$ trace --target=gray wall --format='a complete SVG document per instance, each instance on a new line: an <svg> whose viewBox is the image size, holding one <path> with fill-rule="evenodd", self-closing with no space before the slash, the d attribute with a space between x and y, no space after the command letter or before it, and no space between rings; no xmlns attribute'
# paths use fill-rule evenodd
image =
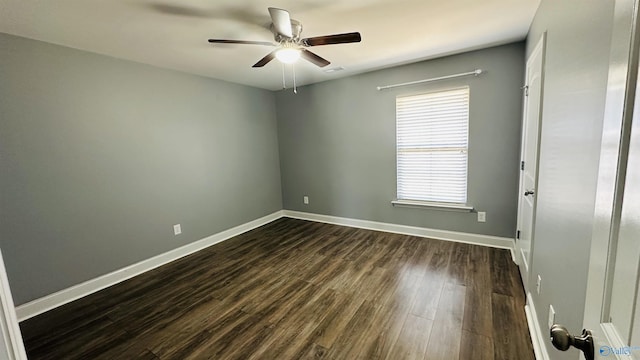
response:
<svg viewBox="0 0 640 360"><path fill-rule="evenodd" d="M546 328L549 303L556 309L556 321L565 325L573 332L581 332L595 198L607 80L609 51L613 14L613 1L590 0L543 0L532 25L527 44L528 51L532 50L543 32L547 31L547 46L542 118L542 126L535 234L532 256L531 280L540 274L542 283L540 295L532 294L541 327ZM563 353L553 350L551 354L554 359L577 359L576 352Z"/></svg>
<svg viewBox="0 0 640 360"><path fill-rule="evenodd" d="M0 34L0 209L0 240L15 301L18 305L282 209L274 94L270 92L161 69L16 37ZM176 223L182 223L183 234L175 237L171 226Z"/></svg>
<svg viewBox="0 0 640 360"><path fill-rule="evenodd" d="M303 87L294 95L290 89L277 94L278 125L284 208L288 209L337 216L498 236L513 237L516 223L519 151L522 95L520 90L524 77L524 42L507 45L364 74ZM390 202L396 195L395 124L395 96L423 92L468 85L470 89L470 120L468 202L480 211L487 211L487 223L478 223L475 214L422 209L393 207ZM477 78L465 78L382 91L377 91L375 86L404 82L470 71L480 67L487 72ZM303 205L303 195L309 195L310 205Z"/></svg>

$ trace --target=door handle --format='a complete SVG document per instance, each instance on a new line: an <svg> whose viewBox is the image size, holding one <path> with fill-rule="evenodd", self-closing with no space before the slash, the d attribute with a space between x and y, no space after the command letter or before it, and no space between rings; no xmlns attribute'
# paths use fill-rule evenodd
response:
<svg viewBox="0 0 640 360"><path fill-rule="evenodd" d="M555 323L550 329L550 335L552 343L557 350L566 351L572 346L582 351L586 360L595 360L594 351L594 343L592 334L590 330L584 329L583 328L581 336L575 337L569 333L566 327Z"/></svg>
<svg viewBox="0 0 640 360"><path fill-rule="evenodd" d="M527 190L524 192L524 196L533 195L535 194L535 192L532 188L532 190Z"/></svg>

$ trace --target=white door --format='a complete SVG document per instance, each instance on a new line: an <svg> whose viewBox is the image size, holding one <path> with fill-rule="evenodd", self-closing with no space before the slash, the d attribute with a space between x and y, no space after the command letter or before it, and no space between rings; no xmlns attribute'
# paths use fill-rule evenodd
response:
<svg viewBox="0 0 640 360"><path fill-rule="evenodd" d="M595 217L592 240L583 326L592 332L594 359L640 359L640 300L638 296L638 283L640 267L640 91L637 80L639 42L638 21L638 0L616 0L614 24L603 134L596 199Z"/></svg>
<svg viewBox="0 0 640 360"><path fill-rule="evenodd" d="M526 66L526 81L524 95L523 122L522 128L520 176L519 195L516 240L516 248L517 262L519 266L523 283L527 292L529 291L528 285L530 256L533 242L533 232L535 217L535 206L536 202L535 191L537 184L537 178L541 108L545 40L546 34L543 34L527 61Z"/></svg>

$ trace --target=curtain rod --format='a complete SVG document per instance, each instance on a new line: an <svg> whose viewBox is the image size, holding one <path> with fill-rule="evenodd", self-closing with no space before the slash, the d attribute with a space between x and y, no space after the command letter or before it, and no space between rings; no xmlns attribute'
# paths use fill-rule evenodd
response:
<svg viewBox="0 0 640 360"><path fill-rule="evenodd" d="M436 81L449 79L467 76L477 76L483 73L483 69L476 69L476 70L468 72L450 75L433 78L397 84L381 86L377 86L377 90L381 90L398 87L411 85Z"/></svg>

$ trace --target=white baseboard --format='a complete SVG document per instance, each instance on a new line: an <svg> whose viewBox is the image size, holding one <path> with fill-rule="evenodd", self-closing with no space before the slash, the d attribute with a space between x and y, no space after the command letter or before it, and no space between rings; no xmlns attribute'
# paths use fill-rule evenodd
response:
<svg viewBox="0 0 640 360"><path fill-rule="evenodd" d="M536 359L539 360L550 360L546 345L546 341L550 336L543 334L542 329L539 324L536 310L530 293L527 293L527 299L525 307L525 311L529 330Z"/></svg>
<svg viewBox="0 0 640 360"><path fill-rule="evenodd" d="M514 256L514 243L513 239L484 235L458 232L394 224L347 218L287 210L281 210L271 214L199 240L186 245L79 284L21 305L15 308L19 322L25 320L128 279L223 241L283 217L293 218L352 227L438 239L506 249Z"/></svg>
<svg viewBox="0 0 640 360"><path fill-rule="evenodd" d="M22 321L75 300L96 292L163 265L228 239L283 217L283 211L276 212L260 218L207 237L167 252L139 262L115 271L73 286L16 307L17 321Z"/></svg>
<svg viewBox="0 0 640 360"><path fill-rule="evenodd" d="M339 217L310 213L287 210L283 210L284 217L287 217L358 228L395 233L451 241L498 248L508 249L511 253L513 260L515 251L514 239L485 235L459 232L426 228L356 219Z"/></svg>

